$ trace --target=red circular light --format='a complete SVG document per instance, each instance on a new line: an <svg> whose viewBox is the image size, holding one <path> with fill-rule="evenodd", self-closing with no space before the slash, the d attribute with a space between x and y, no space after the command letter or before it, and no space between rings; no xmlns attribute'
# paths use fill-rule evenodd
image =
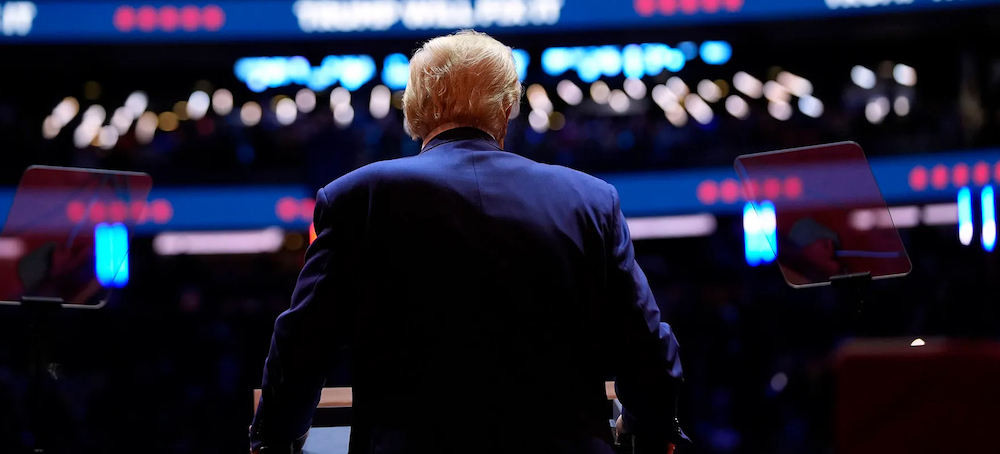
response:
<svg viewBox="0 0 1000 454"><path fill-rule="evenodd" d="M960 163L955 165L952 169L952 182L956 187L960 187L965 186L969 184L970 174L969 168L967 164L963 163Z"/></svg>
<svg viewBox="0 0 1000 454"><path fill-rule="evenodd" d="M745 0L725 0L725 5L727 10L731 12L739 11L743 6Z"/></svg>
<svg viewBox="0 0 1000 454"><path fill-rule="evenodd" d="M1000 183L1000 161L998 161L998 162L994 164L994 178L995 182Z"/></svg>
<svg viewBox="0 0 1000 454"><path fill-rule="evenodd" d="M698 0L680 0L680 6L683 13L688 14L694 14L698 9Z"/></svg>
<svg viewBox="0 0 1000 454"><path fill-rule="evenodd" d="M640 15L645 17L649 17L653 15L655 11L656 5L656 0L634 0L633 5L635 11Z"/></svg>
<svg viewBox="0 0 1000 454"><path fill-rule="evenodd" d="M164 199L156 199L151 204L150 208L151 216L155 223L162 224L169 222L172 218L173 214L173 209L171 203Z"/></svg>
<svg viewBox="0 0 1000 454"><path fill-rule="evenodd" d="M767 199L772 200L777 199L781 194L781 185L780 181L776 178L769 178L764 181L763 189L764 195Z"/></svg>
<svg viewBox="0 0 1000 454"><path fill-rule="evenodd" d="M718 187L715 181L711 180L704 180L697 186L696 193L698 200L705 205L711 205L715 203L718 197Z"/></svg>
<svg viewBox="0 0 1000 454"><path fill-rule="evenodd" d="M128 213L128 209L124 203L120 201L114 201L109 205L108 210L109 219L113 222L120 222L124 221L127 217Z"/></svg>
<svg viewBox="0 0 1000 454"><path fill-rule="evenodd" d="M147 221L148 213L147 206L146 202L142 201L137 201L131 203L129 207L129 215L132 220L138 224L143 224Z"/></svg>
<svg viewBox="0 0 1000 454"><path fill-rule="evenodd" d="M739 187L736 181L732 179L727 179L722 182L721 187L721 192L722 200L726 203L731 203L735 202L740 195Z"/></svg>
<svg viewBox="0 0 1000 454"><path fill-rule="evenodd" d="M122 32L130 32L135 27L136 17L135 10L128 6L121 6L115 10L113 17L113 23L116 29Z"/></svg>
<svg viewBox="0 0 1000 454"><path fill-rule="evenodd" d="M168 5L163 7L159 10L159 21L161 30L168 32L172 32L177 29L179 22L179 12L176 7Z"/></svg>
<svg viewBox="0 0 1000 454"><path fill-rule="evenodd" d="M283 197L276 203L275 212L278 218L284 222L294 222L300 213L300 208L298 200L292 197Z"/></svg>
<svg viewBox="0 0 1000 454"><path fill-rule="evenodd" d="M66 213L68 219L73 223L78 223L82 221L86 215L86 207L83 202L74 201L67 204Z"/></svg>
<svg viewBox="0 0 1000 454"><path fill-rule="evenodd" d="M671 15L675 14L677 7L677 0L659 0L659 9L662 14L667 15Z"/></svg>
<svg viewBox="0 0 1000 454"><path fill-rule="evenodd" d="M945 188L948 184L949 176L948 167L942 164L938 164L932 169L931 174L931 183L934 188L939 190Z"/></svg>
<svg viewBox="0 0 1000 454"><path fill-rule="evenodd" d="M792 199L797 199L802 195L803 191L803 184L802 180L798 177L789 177L784 180L784 194L787 198Z"/></svg>
<svg viewBox="0 0 1000 454"><path fill-rule="evenodd" d="M139 29L145 32L153 31L156 28L158 16L156 9L151 6L146 5L139 8L136 16L136 20Z"/></svg>
<svg viewBox="0 0 1000 454"><path fill-rule="evenodd" d="M981 161L974 165L972 174L972 178L975 184L979 186L985 185L989 182L990 178L990 171L989 164L985 162Z"/></svg>
<svg viewBox="0 0 1000 454"><path fill-rule="evenodd" d="M300 201L300 216L304 219L309 221L313 220L314 211L316 203L315 199L309 198L305 198Z"/></svg>
<svg viewBox="0 0 1000 454"><path fill-rule="evenodd" d="M215 31L221 29L225 22L225 14L223 9L216 5L207 5L202 10L202 21L206 30Z"/></svg>
<svg viewBox="0 0 1000 454"><path fill-rule="evenodd" d="M705 12L709 13L713 13L717 12L720 8L721 0L702 0L702 7Z"/></svg>
<svg viewBox="0 0 1000 454"><path fill-rule="evenodd" d="M180 9L180 20L182 28L186 31L196 31L198 28L201 21L201 14L198 7L193 5L186 5Z"/></svg>
<svg viewBox="0 0 1000 454"><path fill-rule="evenodd" d="M915 191L922 191L926 189L928 184L928 171L922 166L919 165L912 168L908 176L908 182L910 187Z"/></svg>
<svg viewBox="0 0 1000 454"><path fill-rule="evenodd" d="M106 217L106 208L104 204L100 202L95 202L90 205L89 216L91 222L97 223L104 222Z"/></svg>

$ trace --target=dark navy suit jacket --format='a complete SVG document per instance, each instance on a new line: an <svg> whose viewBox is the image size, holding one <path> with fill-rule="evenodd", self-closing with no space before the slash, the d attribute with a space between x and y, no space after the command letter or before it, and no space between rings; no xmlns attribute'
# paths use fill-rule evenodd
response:
<svg viewBox="0 0 1000 454"><path fill-rule="evenodd" d="M541 164L501 149L489 135L472 128L460 128L437 135L417 156L371 164L339 178L318 192L314 221L317 237L309 249L288 310L277 319L264 371L262 400L250 431L252 444L283 452L306 433L331 363L346 345L355 396L351 448L354 453L490 452L611 453L604 380L614 377L638 446L649 452L664 452L666 442L683 440L675 419L677 392L683 377L676 338L662 318L636 260L616 189L601 180L564 167Z"/></svg>

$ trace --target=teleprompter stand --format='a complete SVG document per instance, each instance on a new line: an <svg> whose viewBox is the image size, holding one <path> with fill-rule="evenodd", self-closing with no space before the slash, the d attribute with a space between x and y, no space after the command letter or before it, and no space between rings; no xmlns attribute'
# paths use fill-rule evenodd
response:
<svg viewBox="0 0 1000 454"><path fill-rule="evenodd" d="M872 304L871 297L872 278L870 272L863 272L830 277L830 283L833 288L837 303L850 313L850 323L854 331L859 334L863 333L866 329L864 324L865 318L865 308Z"/></svg>
<svg viewBox="0 0 1000 454"><path fill-rule="evenodd" d="M49 346L51 339L52 325L52 319L61 308L64 301L58 298L22 297L20 307L21 311L26 314L28 321L28 341L27 346L30 356L31 365L29 375L28 397L29 401L29 429L33 437L33 453L44 453L47 447L47 436L48 430L46 416L45 388L46 376L50 376L55 380L55 367L49 358Z"/></svg>

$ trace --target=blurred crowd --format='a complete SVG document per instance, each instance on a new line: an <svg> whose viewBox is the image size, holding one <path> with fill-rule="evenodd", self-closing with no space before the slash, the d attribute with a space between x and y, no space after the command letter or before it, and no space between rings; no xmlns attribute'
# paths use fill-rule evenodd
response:
<svg viewBox="0 0 1000 454"><path fill-rule="evenodd" d="M856 318L850 301L839 300L829 289L793 290L785 285L775 265L749 268L735 251L738 236L637 242L638 261L645 271L666 319L674 326L681 344L687 381L681 404L681 421L697 444L686 452L719 454L768 452L781 453L829 453L834 439L830 422L834 401L832 354L847 338L868 336L935 339L940 336L996 338L1000 333L1000 307L998 303L997 256L957 244L953 228L920 227L903 233L915 270L907 278L877 283L874 297ZM252 406L252 390L257 387L274 317L286 306L301 259L301 249L250 258L156 257L147 243L137 245L131 284L106 310L65 312L56 322L54 353L59 394L51 397L50 423L62 435L54 439L56 446L76 452L222 453L242 449ZM25 411L24 351L25 319L10 307L0 310L0 385L0 416ZM6 417L0 427L0 448L9 453L23 441L24 419ZM345 373L334 373L328 384L349 384ZM739 230L737 222L724 222L720 230Z"/></svg>

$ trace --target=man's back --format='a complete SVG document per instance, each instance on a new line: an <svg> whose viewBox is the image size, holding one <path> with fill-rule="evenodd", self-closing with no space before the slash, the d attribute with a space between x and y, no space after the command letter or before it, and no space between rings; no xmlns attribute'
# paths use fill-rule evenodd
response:
<svg viewBox="0 0 1000 454"><path fill-rule="evenodd" d="M563 168L543 165L501 150L488 138L448 141L471 133L458 129L433 142L418 157L386 162L362 171L365 190L370 191L364 248L359 257L362 270L354 345L355 394L359 412L367 405L374 425L410 427L441 417L454 429L481 430L491 425L506 430L521 426L539 414L546 415L545 430L583 430L610 435L604 381L610 377L610 355L604 287L605 244L602 234L610 220L612 194L609 186L592 177ZM439 395L440 403L429 404L429 394Z"/></svg>
<svg viewBox="0 0 1000 454"><path fill-rule="evenodd" d="M613 187L597 179L565 168L540 164L501 150L487 134L469 127L444 132L430 141L419 156L373 164L338 179L319 192L315 219L318 237L311 246L289 310L278 319L265 373L263 412L290 415L275 432L300 433L308 424L293 406L315 405L315 390L336 346L349 345L355 401L351 452L438 452L449 447L461 452L561 452L606 453L611 432L604 380L617 376L623 401L663 440L672 436L675 391L681 375L673 333L661 322L644 277L634 262L631 245Z"/></svg>

